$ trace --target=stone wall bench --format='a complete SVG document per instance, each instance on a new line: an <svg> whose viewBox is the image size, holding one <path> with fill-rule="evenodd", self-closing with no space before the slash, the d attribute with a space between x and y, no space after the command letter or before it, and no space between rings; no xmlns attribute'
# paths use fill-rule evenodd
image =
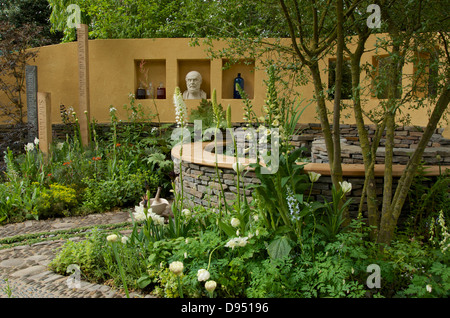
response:
<svg viewBox="0 0 450 318"><path fill-rule="evenodd" d="M194 142L175 146L172 150L175 172L179 173L181 164L182 178L186 204L191 206L200 205L207 207L214 207L218 205L218 199L221 192L216 166L216 161L226 200L230 202L236 198L237 188L237 176L232 166L235 161L235 157L222 154L215 154L211 152L215 142ZM351 215L356 217L365 178L364 164L342 164L343 174L343 179L352 184L352 189L347 197L353 199L349 209ZM322 174L319 180L315 182L310 196L319 201L331 201L331 193L332 185L329 163L299 163L304 165L304 173L311 171ZM250 188L243 191L243 187L260 182L251 167L247 167L241 178L241 195L245 195L248 199L252 199ZM374 168L377 186L377 193L381 202L384 171L384 164L376 164ZM446 169L450 169L450 166L425 166L424 171L431 182ZM406 166L405 165L393 165L394 188ZM239 158L239 162L245 165L256 162L247 158ZM179 177L175 183L175 191L179 192L180 188ZM362 213L368 212L365 205Z"/></svg>

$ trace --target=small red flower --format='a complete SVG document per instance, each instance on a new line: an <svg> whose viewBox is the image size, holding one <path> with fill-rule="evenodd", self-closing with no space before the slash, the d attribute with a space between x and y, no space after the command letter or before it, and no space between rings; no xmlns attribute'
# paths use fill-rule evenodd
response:
<svg viewBox="0 0 450 318"><path fill-rule="evenodd" d="M97 161L101 160L101 159L100 155L99 157L93 157L92 159L93 161Z"/></svg>
<svg viewBox="0 0 450 318"><path fill-rule="evenodd" d="M50 172L47 176L51 177L52 175Z"/></svg>
<svg viewBox="0 0 450 318"><path fill-rule="evenodd" d="M122 145L119 143L118 143L114 146L119 147Z"/></svg>

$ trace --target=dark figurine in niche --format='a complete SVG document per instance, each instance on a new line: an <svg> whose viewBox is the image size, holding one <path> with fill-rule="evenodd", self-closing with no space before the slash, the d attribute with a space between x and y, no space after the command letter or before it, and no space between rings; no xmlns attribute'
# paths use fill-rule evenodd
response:
<svg viewBox="0 0 450 318"><path fill-rule="evenodd" d="M244 80L241 76L241 73L238 73L238 76L234 79L233 92L233 98L236 99L242 99L242 98L237 88L237 85L239 85L241 90L244 90Z"/></svg>

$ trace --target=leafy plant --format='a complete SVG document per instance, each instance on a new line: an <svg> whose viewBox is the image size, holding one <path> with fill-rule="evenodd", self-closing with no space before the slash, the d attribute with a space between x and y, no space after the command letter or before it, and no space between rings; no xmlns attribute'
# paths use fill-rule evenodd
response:
<svg viewBox="0 0 450 318"><path fill-rule="evenodd" d="M190 122L193 122L197 120L201 121L202 125L202 136L204 131L210 128L227 128L226 121L226 113L223 109L222 105L220 104L217 105L217 113L213 107L213 101L209 101L205 99L202 99L199 105L196 109L192 109L189 119Z"/></svg>
<svg viewBox="0 0 450 318"><path fill-rule="evenodd" d="M275 174L262 174L260 164L251 164L255 168L255 172L261 183L251 186L255 189L256 197L260 202L260 206L264 206L264 212L263 217L268 227L275 231L282 227L286 227L298 235L300 230L301 223L297 222L311 211L309 209L295 210L289 206L286 194L291 191L296 201L303 204L303 195L309 187L308 178L306 174L302 173L303 165L298 165L296 161L302 153L303 149L299 148L287 154L281 154L279 158L279 168Z"/></svg>
<svg viewBox="0 0 450 318"><path fill-rule="evenodd" d="M316 225L316 228L320 231L330 240L334 239L337 234L346 228L341 226L343 225L345 220L343 216L345 209L347 209L352 200L351 198L345 201L345 203L341 205L341 200L344 198L345 194L341 186L338 191L334 185L332 187L332 202L327 202L325 199L325 212L322 216L321 223Z"/></svg>

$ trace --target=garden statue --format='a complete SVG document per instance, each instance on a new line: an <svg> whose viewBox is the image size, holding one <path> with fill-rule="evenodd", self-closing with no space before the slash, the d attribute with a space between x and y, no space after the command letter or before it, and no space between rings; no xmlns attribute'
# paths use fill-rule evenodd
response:
<svg viewBox="0 0 450 318"><path fill-rule="evenodd" d="M206 99L207 97L206 93L200 88L202 83L202 77L200 73L196 71L192 71L187 74L185 79L186 81L187 90L183 92L183 99Z"/></svg>

